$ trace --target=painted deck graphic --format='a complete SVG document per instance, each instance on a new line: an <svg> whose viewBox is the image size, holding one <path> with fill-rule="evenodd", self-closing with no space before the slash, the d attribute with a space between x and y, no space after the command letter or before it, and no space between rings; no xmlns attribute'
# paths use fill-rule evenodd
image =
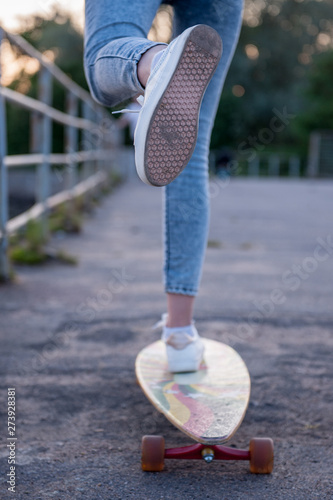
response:
<svg viewBox="0 0 333 500"><path fill-rule="evenodd" d="M139 382L144 392L153 405L160 411L178 428L197 441L206 444L220 444L226 441L234 434L241 423L247 409L250 392L250 379L247 368L239 355L230 347L219 342L207 339L203 339L205 343L205 350L204 361L197 372L177 374L171 374L167 369L165 346L162 341L157 341L143 349L138 355L136 362L136 374Z"/></svg>

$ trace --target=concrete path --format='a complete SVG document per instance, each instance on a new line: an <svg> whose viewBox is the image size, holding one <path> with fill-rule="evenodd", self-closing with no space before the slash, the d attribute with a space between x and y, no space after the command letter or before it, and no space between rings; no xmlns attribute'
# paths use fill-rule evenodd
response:
<svg viewBox="0 0 333 500"><path fill-rule="evenodd" d="M252 380L251 402L243 424L230 444L246 448L252 436L270 436L275 440L275 471L269 476L250 475L247 463L184 461L168 461L163 473L143 473L140 468L140 441L143 434L159 433L164 435L168 446L187 444L188 440L151 407L134 380L134 360L139 349L159 336L150 329L166 309L162 283L161 191L134 181L128 182L110 196L87 218L82 235L56 237L51 244L79 257L78 267L55 264L34 268L18 267L16 283L0 287L1 375L1 499L133 499L137 500L248 499L332 499L333 437L332 357L333 181L232 179L230 183L211 181L212 212L210 238L201 290L196 305L197 326L202 335L227 342L238 350L248 365ZM8 492L6 482L9 472L7 438L7 387L16 387L16 494Z"/></svg>

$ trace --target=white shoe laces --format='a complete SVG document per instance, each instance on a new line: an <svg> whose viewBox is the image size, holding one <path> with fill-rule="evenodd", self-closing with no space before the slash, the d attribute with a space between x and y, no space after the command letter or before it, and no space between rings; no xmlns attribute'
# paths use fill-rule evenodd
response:
<svg viewBox="0 0 333 500"><path fill-rule="evenodd" d="M168 315L167 313L163 313L162 316L161 320L160 320L153 325L152 328L153 330L161 328L165 326L166 326Z"/></svg>
<svg viewBox="0 0 333 500"><path fill-rule="evenodd" d="M112 114L125 113L140 113L141 109L123 109L121 110L120 110L112 112ZM142 108L142 107L144 103L144 96L142 95L140 95L136 100Z"/></svg>
<svg viewBox="0 0 333 500"><path fill-rule="evenodd" d="M177 350L182 350L190 344L194 342L194 338L187 333L181 332L177 332L170 334L170 336L164 341L166 345L168 345L172 347Z"/></svg>
<svg viewBox="0 0 333 500"><path fill-rule="evenodd" d="M164 334L162 335L162 339L167 345L171 346L177 350L182 350L188 345L195 341L194 337L185 332L179 332L175 331L166 338ZM161 320L154 324L152 328L153 330L165 327L167 322L168 317L168 313L163 313Z"/></svg>

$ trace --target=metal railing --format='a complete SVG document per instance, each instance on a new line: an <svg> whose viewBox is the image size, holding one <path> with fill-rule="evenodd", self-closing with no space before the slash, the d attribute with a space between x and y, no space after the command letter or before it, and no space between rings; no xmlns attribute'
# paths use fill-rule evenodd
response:
<svg viewBox="0 0 333 500"><path fill-rule="evenodd" d="M236 152L232 152L229 159L224 159L224 163L219 167L219 157L221 157L221 151L215 150L210 151L210 168L213 173L224 172L233 175L239 175L251 177L257 177L261 176L270 177L278 177L282 176L291 177L301 177L303 174L301 159L299 156L285 153L251 153L252 158L246 158L242 157Z"/></svg>
<svg viewBox="0 0 333 500"><path fill-rule="evenodd" d="M58 205L67 202L96 188L106 180L118 140L114 121L104 109L92 100L89 93L76 84L64 73L21 37L7 32L0 28L0 280L9 279L8 242L9 236L27 224L31 219L41 219L43 235L48 236L48 211ZM30 56L39 62L38 83L38 93L37 100L3 86L1 75L2 51L4 42L14 46L23 54ZM9 220L8 215L8 170L18 167L32 166L36 167L36 203L27 211ZM6 107L7 103L23 108L30 113L30 150L27 154L7 155ZM52 154L52 129L53 121L64 126L64 152L60 154ZM53 81L57 81L66 92L66 100L65 111L60 111L52 107ZM63 179L63 190L51 196L51 175L55 165ZM79 131L81 131L81 139L79 142Z"/></svg>

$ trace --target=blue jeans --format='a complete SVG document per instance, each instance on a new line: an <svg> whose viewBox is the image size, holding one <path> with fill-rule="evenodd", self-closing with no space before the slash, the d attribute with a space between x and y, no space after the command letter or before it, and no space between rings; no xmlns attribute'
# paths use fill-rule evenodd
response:
<svg viewBox="0 0 333 500"><path fill-rule="evenodd" d="M174 38L188 28L197 24L205 24L211 26L220 34L223 44L223 56L204 96L200 113L198 137L196 147L189 163L181 174L170 184L162 189L164 194L164 245L165 249L164 278L166 292L196 296L198 290L207 242L209 220L208 156L212 128L224 81L237 43L240 30L243 0L174 0L167 2L174 7ZM158 0L86 0L85 53L85 68L87 80L92 94L97 101L106 106L113 106L144 91L137 77L137 65L142 54L158 43L150 41L146 38L157 10L162 2Z"/></svg>

